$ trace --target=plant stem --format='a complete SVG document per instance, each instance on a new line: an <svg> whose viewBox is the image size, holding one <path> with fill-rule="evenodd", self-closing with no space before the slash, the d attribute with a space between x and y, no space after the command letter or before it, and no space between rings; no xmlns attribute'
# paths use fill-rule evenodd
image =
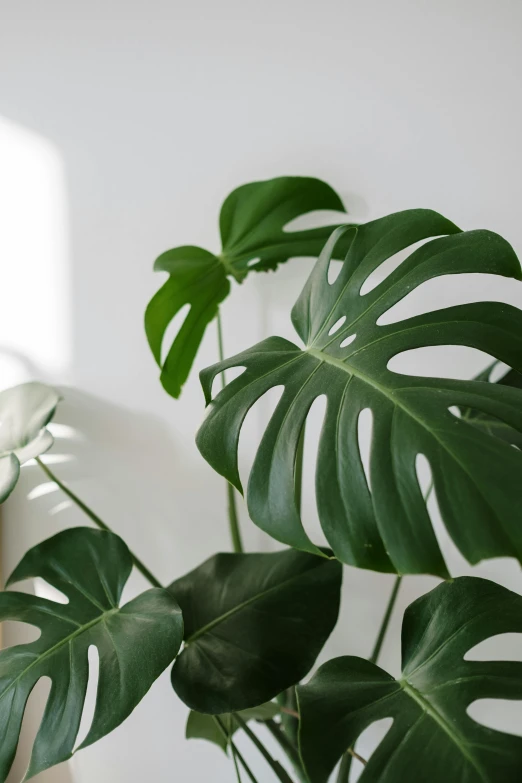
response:
<svg viewBox="0 0 522 783"><path fill-rule="evenodd" d="M258 782L247 763L232 739L232 735L228 733L219 716L215 715L214 719L219 729L229 745L230 744L232 752L242 765L247 775L252 783L258 783Z"/></svg>
<svg viewBox="0 0 522 783"><path fill-rule="evenodd" d="M370 658L368 659L373 663L377 663L388 628L396 601L402 580L402 576L398 575L395 580L390 597L381 626ZM434 487L433 479L430 483L424 496L424 501L426 504Z"/></svg>
<svg viewBox="0 0 522 783"><path fill-rule="evenodd" d="M234 553L240 553L244 552L238 517L235 493L234 487L227 480L227 502L229 526L233 549ZM218 308L217 317L218 350L220 363L225 360L221 314ZM221 376L222 388L224 389L227 384L224 371Z"/></svg>
<svg viewBox="0 0 522 783"><path fill-rule="evenodd" d="M263 722L264 724L283 750L291 762L299 779L303 783L307 783L307 779L303 769L302 763L297 749L280 725L275 721L271 719Z"/></svg>
<svg viewBox="0 0 522 783"><path fill-rule="evenodd" d="M371 663L377 663L378 658L386 635L393 611L402 579L402 576L397 576L395 580L385 613L372 653L369 659Z"/></svg>
<svg viewBox="0 0 522 783"><path fill-rule="evenodd" d="M247 735L256 747L272 769L281 783L294 783L281 764L273 758L256 735L251 730L245 721L237 713L233 713L233 716L238 725Z"/></svg>
<svg viewBox="0 0 522 783"><path fill-rule="evenodd" d="M35 457L36 461L50 480L56 484L100 529L109 532L114 532L101 519L98 515L94 512L71 490L63 483L39 457ZM162 587L161 583L154 576L132 551L130 553L135 566L149 582L154 587Z"/></svg>
<svg viewBox="0 0 522 783"><path fill-rule="evenodd" d="M341 762L336 780L336 783L348 783L349 777L353 756L348 750L342 757Z"/></svg>

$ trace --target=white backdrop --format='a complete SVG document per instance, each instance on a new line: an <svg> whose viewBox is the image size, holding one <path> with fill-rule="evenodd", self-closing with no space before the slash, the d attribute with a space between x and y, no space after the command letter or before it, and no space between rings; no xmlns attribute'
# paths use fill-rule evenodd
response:
<svg viewBox="0 0 522 783"><path fill-rule="evenodd" d="M0 0L0 349L3 386L34 376L65 386L55 455L70 455L53 466L137 550L162 580L169 581L228 545L223 483L200 458L192 439L203 414L203 399L195 372L178 403L163 393L141 324L145 305L162 280L151 268L157 254L180 243L218 249L217 214L225 194L243 182L285 174L322 176L340 192L354 217L364 220L409 207L434 207L465 228L489 228L505 235L522 254L522 225L520 221L522 111L520 102L522 7L517 0L389 0L345 1L207 0L135 0L73 4L64 0ZM38 779L58 783L139 783L152 777L158 781L232 781L234 772L217 748L183 739L186 710L175 698L164 674L129 720L109 737ZM288 313L311 265L298 258L275 274L251 276L228 300L223 312L226 352L233 353L274 332L293 339ZM3 519L3 569L11 570L26 548L63 527L87 522L28 467ZM346 568L341 621L322 657L370 652L392 579ZM489 296L522 305L520 283L482 281L469 277L430 284L403 311ZM487 358L454 350L407 358L409 370L469 376L487 363ZM399 619L405 604L436 582L430 578L410 578L404 585L381 663L397 672ZM521 591L522 577L515 563L496 561L474 570ZM321 420L318 414L308 432L306 469L306 526L315 528L311 483L313 444ZM242 448L243 466L249 464L270 400L250 416ZM244 537L251 550L276 546L243 517ZM198 358L198 369L216 359L216 335L210 328ZM21 778L33 725L28 721L12 782ZM455 575L471 571L439 530ZM521 705L510 705L511 719L522 725ZM261 762L256 767L261 782L272 778ZM128 595L145 585L135 576ZM498 726L498 711L488 709L488 719Z"/></svg>

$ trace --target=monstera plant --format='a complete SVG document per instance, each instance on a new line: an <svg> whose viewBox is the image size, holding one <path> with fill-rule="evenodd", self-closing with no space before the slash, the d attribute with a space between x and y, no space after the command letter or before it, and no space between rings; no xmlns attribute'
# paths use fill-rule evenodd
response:
<svg viewBox="0 0 522 783"><path fill-rule="evenodd" d="M464 232L439 214L426 210L408 210L359 226L347 225L292 231L289 222L315 209L344 210L341 200L329 186L315 179L287 177L243 186L227 197L219 217L223 249L218 255L190 245L166 252L155 265L170 276L146 309L146 331L165 389L176 398L187 378L205 329L217 317L219 361L200 375L209 411L196 438L205 460L226 479L232 552L217 554L192 571L163 586L133 551L55 474L43 453L53 445L48 426L60 396L40 383L26 384L0 393L0 495L3 500L14 490L21 463L32 458L99 529L71 528L33 547L16 567L6 586L38 576L65 595L66 604L9 589L0 594L0 619L29 623L41 631L38 640L0 651L0 782L5 781L12 765L29 694L41 676L53 681L46 709L33 745L27 778L69 757L75 749L89 676L88 648L97 646L100 671L94 718L80 749L105 736L124 721L162 671L170 665L173 693L189 707L186 737L211 742L230 758L237 782L261 783L236 739L241 732L266 762L269 779L285 783L348 783L358 775L353 759L361 764L360 783L518 783L522 775L522 737L486 728L469 715L469 706L481 699L522 699L522 662L473 660L469 654L479 643L505 633L522 633L522 597L477 576L452 578L434 532L426 500L433 490L448 534L469 563L500 556L522 561L522 480L522 311L493 301L459 305L393 321L385 315L419 285L437 277L479 272L521 280L521 266L511 246L498 235L484 230ZM272 336L226 360L218 308L230 291L230 279L240 283L249 272L272 270L292 256L319 256L290 315L300 344ZM338 619L344 566L397 574L370 658L347 655L326 662L307 678ZM243 552L233 491L243 492L238 469L238 441L247 412L270 388L284 388L260 443L248 480L247 503L251 520L285 547L273 553ZM480 350L493 360L479 375L469 381L398 374L389 367L394 356L414 348L455 344ZM325 396L326 412L318 446L315 486L318 515L329 549L312 540L301 520L303 432L312 404ZM377 665L403 578L409 574L432 574L441 584L405 609L402 631L402 673L396 678ZM356 746L363 731L385 717L393 722L371 757L361 757ZM150 581L151 588L123 605L120 597L133 565ZM368 409L373 420L369 469L365 467L359 443L359 421ZM164 360L162 344L170 321L186 305L191 306ZM406 256L385 279L370 287L371 275L399 253ZM428 459L432 480L427 493L422 491L417 469L419 454ZM280 747L276 758L256 729L261 722ZM227 383L223 372L232 366L242 371ZM213 380L222 374L222 388L214 395ZM347 648L358 629L352 626L345 636Z"/></svg>

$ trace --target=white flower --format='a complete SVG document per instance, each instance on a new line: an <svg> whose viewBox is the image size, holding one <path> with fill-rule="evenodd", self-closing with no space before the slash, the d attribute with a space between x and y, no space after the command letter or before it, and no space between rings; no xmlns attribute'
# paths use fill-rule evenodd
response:
<svg viewBox="0 0 522 783"><path fill-rule="evenodd" d="M53 389L39 382L30 382L13 387L0 392L0 504L8 497L14 488L18 479L21 465L29 460L46 452L53 443L53 438L46 426L53 416L61 396Z"/></svg>

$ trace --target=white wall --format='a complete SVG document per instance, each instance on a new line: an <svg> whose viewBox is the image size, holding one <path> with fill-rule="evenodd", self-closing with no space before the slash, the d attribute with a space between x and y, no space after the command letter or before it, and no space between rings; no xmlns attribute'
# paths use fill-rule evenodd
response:
<svg viewBox="0 0 522 783"><path fill-rule="evenodd" d="M80 389L66 392L59 419L77 429L74 440L58 440L54 452L72 454L75 459L54 466L167 582L218 550L228 548L222 484L199 456L192 440L204 409L196 374L177 403L163 393L144 336L141 315L161 279L152 273L153 259L164 249L187 242L218 249L217 216L222 198L239 183L286 173L321 176L337 188L356 217L366 219L408 207L432 207L466 228L486 227L502 233L522 252L521 107L520 103L522 7L517 0L447 0L287 1L135 0L103 2L0 0L0 115L5 123L52 149L56 158L46 174L28 166L23 153L13 181L25 183L28 200L18 199L25 220L19 236L38 236L37 247L20 254L16 235L2 246L0 290L8 291L14 320L1 320L0 344L9 352L9 379L34 374ZM231 781L233 772L217 749L183 740L186 710L174 697L165 674L124 726L62 768L40 778L55 783L139 783L146 780ZM295 259L276 275L253 276L233 293L224 310L226 348L230 354L273 332L293 337L287 313L311 264ZM78 511L60 505L58 493L25 497L40 480L31 466L6 511L4 525L4 568L10 569L28 546L67 525L85 523ZM386 601L391 578L346 569L342 620L323 657L344 653L368 654ZM514 562L485 563L478 571L520 590L522 582ZM37 225L51 198L62 222L52 237ZM521 284L509 283L480 289L522 305ZM398 669L398 613L381 663ZM400 608L435 582L430 579L409 579L401 594ZM276 546L244 519L245 536L250 549ZM242 453L246 462L251 459L262 418L253 416ZM451 353L453 370L470 375L482 360ZM216 340L210 328L197 362L200 367L215 360ZM422 294L430 309L453 294L441 284ZM30 197L43 177L55 177L64 172L60 187L42 188L40 200ZM460 280L459 295L472 299L480 294L477 281ZM468 570L447 541L443 543L457 574ZM36 342L16 340L22 322L30 325ZM8 204L13 190L2 166L0 187ZM61 331L66 335L62 356L48 348ZM57 300L54 278L58 262L62 288ZM27 275L9 288L22 263ZM5 157L11 158L5 135L0 134ZM260 763L259 781L272 779ZM39 306L28 303L36 291L41 293ZM22 774L23 752L12 781ZM143 587L136 576L130 591Z"/></svg>

